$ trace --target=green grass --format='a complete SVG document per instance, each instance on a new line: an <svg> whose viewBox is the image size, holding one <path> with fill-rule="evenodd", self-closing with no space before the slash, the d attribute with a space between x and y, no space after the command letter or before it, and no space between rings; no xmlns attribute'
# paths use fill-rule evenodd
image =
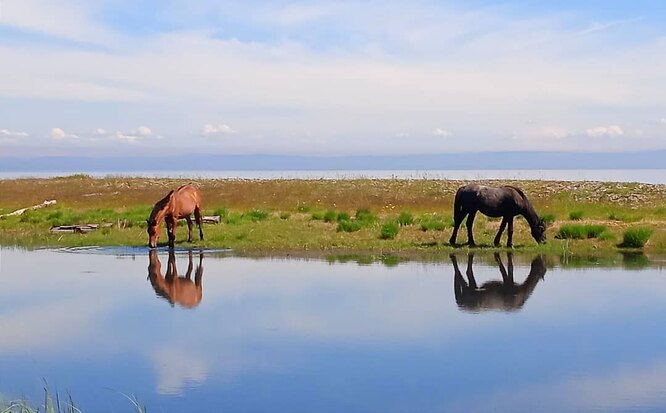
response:
<svg viewBox="0 0 666 413"><path fill-rule="evenodd" d="M583 239L598 238L607 231L607 227L603 225L577 224L566 224L561 226L556 236L559 239Z"/></svg>
<svg viewBox="0 0 666 413"><path fill-rule="evenodd" d="M228 214L229 212L227 207L225 206L221 206L214 209L213 214L215 216L220 216L221 218L225 218Z"/></svg>
<svg viewBox="0 0 666 413"><path fill-rule="evenodd" d="M377 217L373 214L369 208L360 208L356 210L355 217L356 221L360 222L361 224L366 226L371 224L377 221Z"/></svg>
<svg viewBox="0 0 666 413"><path fill-rule="evenodd" d="M643 248L649 239L652 235L654 231L650 228L644 227L633 227L625 230L623 234L623 238L622 242L619 246L623 248Z"/></svg>
<svg viewBox="0 0 666 413"><path fill-rule="evenodd" d="M618 221L628 223L632 223L640 221L643 219L643 216L636 214L631 214L619 212L612 212L608 215L608 219L614 221Z"/></svg>
<svg viewBox="0 0 666 413"><path fill-rule="evenodd" d="M264 180L260 181L202 180L197 181L204 194L206 215L215 214L223 217L221 225L208 224L204 227L205 241L196 240L196 228L194 247L231 248L241 252L295 253L299 251L318 251L427 254L450 250L447 241L452 226L450 208L458 182L436 180L361 180L347 181ZM21 246L29 248L98 245L146 245L145 223L154 202L164 196L166 189L182 183L174 179L121 178L117 179L57 178L42 180L0 180L0 210L5 213L52 198L57 198L58 205L29 212L25 216L0 219L0 244ZM569 188L565 182L552 186L546 182L521 182L520 186L532 197L537 211L559 218L556 228L566 220L570 212L581 211L584 218L606 225L609 229L595 235L595 231L583 230L581 235L562 233L573 238L556 239L557 229L548 229L548 244L538 246L530 236L529 227L519 220L515 224L514 245L519 249L544 253L556 252L595 253L602 251L616 251L628 223L642 216L655 231L644 248L646 253L666 253L666 208L663 203L666 191L660 187L651 187L638 193L626 184L595 184L586 189L582 183ZM479 216L474 229L477 244L491 246L500 222ZM76 223L113 224L88 234L51 234L48 229L53 225ZM391 219L400 225L399 235L391 239L381 239L381 229ZM177 243L185 247L186 227L182 222L177 229ZM325 214L330 219L337 210L354 212L337 212L335 226L323 222ZM162 225L161 245L166 242L166 227ZM605 197L610 191L620 192L610 201ZM593 242L586 242L588 236L596 236ZM565 222L569 224L581 224L585 222Z"/></svg>
<svg viewBox="0 0 666 413"><path fill-rule="evenodd" d="M337 215L338 215L336 211L332 210L328 210L324 212L323 217L323 221L328 223L336 221Z"/></svg>
<svg viewBox="0 0 666 413"><path fill-rule="evenodd" d="M336 219L338 222L343 221L347 221L351 220L350 214L346 212L339 212L337 215Z"/></svg>
<svg viewBox="0 0 666 413"><path fill-rule="evenodd" d="M396 237L400 230L400 225L396 222L394 220L383 225L380 232L380 238L383 239L393 239Z"/></svg>
<svg viewBox="0 0 666 413"><path fill-rule="evenodd" d="M569 219L572 220L583 220L581 219L585 216L585 212L582 210L574 210L569 212Z"/></svg>
<svg viewBox="0 0 666 413"><path fill-rule="evenodd" d="M244 214L243 213L243 218L249 219L250 221L255 222L264 220L268 218L268 212L265 211L261 209L254 208L249 210Z"/></svg>
<svg viewBox="0 0 666 413"><path fill-rule="evenodd" d="M414 218L412 214L408 212L404 211L399 214L399 215L397 219L398 224L401 226L406 226L414 224Z"/></svg>
<svg viewBox="0 0 666 413"><path fill-rule="evenodd" d="M241 224L243 218L243 214L235 212L230 212L223 218L223 222L229 225L237 225Z"/></svg>
<svg viewBox="0 0 666 413"><path fill-rule="evenodd" d="M454 226L450 219L447 220L446 218L436 214L425 214L419 219L420 225L420 229L425 232L428 231L443 231L448 228Z"/></svg>
<svg viewBox="0 0 666 413"><path fill-rule="evenodd" d="M556 218L556 215L553 213L547 213L541 216L541 217L547 225L549 225L555 222Z"/></svg>
<svg viewBox="0 0 666 413"><path fill-rule="evenodd" d="M340 232L355 232L360 230L363 226L360 221L356 220L349 221L345 220L338 222L337 231Z"/></svg>

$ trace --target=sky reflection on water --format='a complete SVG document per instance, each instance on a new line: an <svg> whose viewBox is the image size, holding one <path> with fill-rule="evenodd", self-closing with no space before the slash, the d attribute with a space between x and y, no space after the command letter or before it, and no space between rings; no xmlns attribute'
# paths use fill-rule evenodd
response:
<svg viewBox="0 0 666 413"><path fill-rule="evenodd" d="M34 400L41 400L42 378L61 391L70 390L78 404L89 411L128 411L127 401L118 393L134 394L153 411L425 411L637 411L666 411L666 336L660 323L666 314L666 279L661 268L647 267L635 272L620 268L565 268L549 266L544 273L534 256L474 256L475 303L487 303L470 310L456 300L455 273L450 257L438 263L402 263L396 266L362 265L314 260L253 259L213 254L193 254L190 281L195 284L198 270L202 297L190 309L156 290L151 278L157 259L166 286L168 266L175 264L178 276L186 281L190 254L180 253L171 258L162 250L151 261L148 253L131 256L0 249L0 330L4 335L0 348L0 392L10 397L25 395ZM531 289L520 305L507 305L506 291L526 285ZM470 288L466 254L456 254L460 275ZM497 286L503 294L491 296L489 285ZM511 265L515 287L507 284Z"/></svg>

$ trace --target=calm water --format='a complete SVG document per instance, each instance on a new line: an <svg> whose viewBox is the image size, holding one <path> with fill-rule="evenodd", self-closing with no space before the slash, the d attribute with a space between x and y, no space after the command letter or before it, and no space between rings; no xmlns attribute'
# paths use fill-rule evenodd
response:
<svg viewBox="0 0 666 413"><path fill-rule="evenodd" d="M529 180L597 181L628 182L636 182L658 184L666 184L666 169L637 169L627 170L611 169L609 170L348 170L296 171L154 171L110 172L80 171L96 177L117 176L161 177L235 179L351 179L366 178L389 179L443 179L466 180L494 179ZM74 172L0 172L0 179L11 179L25 177L33 177L44 178L70 175Z"/></svg>
<svg viewBox="0 0 666 413"><path fill-rule="evenodd" d="M236 412L572 412L666 412L666 276L661 263L638 257L618 267L564 267L558 258L500 255L500 265L493 255L442 257L442 262L374 263L362 265L354 261L340 261L238 258L225 251L152 255L140 248L67 252L0 249L0 392L7 398L42 399L43 378L63 395L70 390L77 404L88 412L131 411L122 393L133 394L153 412L215 411Z"/></svg>

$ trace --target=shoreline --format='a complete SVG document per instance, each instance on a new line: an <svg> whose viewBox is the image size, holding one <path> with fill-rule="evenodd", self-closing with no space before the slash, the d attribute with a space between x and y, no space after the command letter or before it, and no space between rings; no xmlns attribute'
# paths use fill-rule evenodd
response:
<svg viewBox="0 0 666 413"><path fill-rule="evenodd" d="M142 178L93 178L83 174L57 178L0 180L0 214L40 203L46 199L57 199L58 205L29 213L25 216L0 219L0 245L16 245L26 247L57 247L95 245L143 245L146 241L144 224L154 202L180 184L192 182L201 189L204 199L204 215L222 215L222 225L204 225L205 241L195 241L193 247L230 248L243 253L279 251L283 254L312 251L326 254L342 252L380 254L415 253L419 255L467 250L448 245L453 197L457 188L470 181L425 179L281 180ZM478 182L488 185L513 184L522 188L541 216L549 215L552 221L547 232L549 243L540 247L529 237L529 229L523 219L516 221L515 250L535 253L617 251L625 229L638 226L651 228L653 233L644 249L648 253L666 253L666 185L607 182L531 181L484 180ZM553 239L563 225L604 226L609 239ZM478 243L488 247L471 250L478 251L507 250L490 247L500 221L479 215L474 228ZM107 223L110 227L86 234L51 234L47 232L52 224ZM353 221L356 211L368 209L373 219L353 232L342 231L335 217L344 212ZM400 213L409 213L414 222L400 227L393 239L381 239L379 235L383 225L397 219ZM177 233L177 242L186 239L186 226L181 225ZM458 242L465 243L464 229Z"/></svg>

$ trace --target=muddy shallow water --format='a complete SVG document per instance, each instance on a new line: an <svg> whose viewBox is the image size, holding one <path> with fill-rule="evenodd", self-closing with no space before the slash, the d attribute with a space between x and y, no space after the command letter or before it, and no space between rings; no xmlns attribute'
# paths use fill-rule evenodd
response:
<svg viewBox="0 0 666 413"><path fill-rule="evenodd" d="M71 393L78 407L90 412L132 411L123 394L132 394L151 411L354 412L428 411L447 412L566 412L617 411L658 412L666 410L666 336L662 320L666 319L666 274L659 264L639 261L639 266L566 268L555 258L500 254L469 257L464 252L438 263L409 262L390 265L332 261L234 257L229 251L179 251L171 257L166 251L89 249L84 251L1 249L0 254L0 394L6 399L41 400L44 378L52 390Z"/></svg>

